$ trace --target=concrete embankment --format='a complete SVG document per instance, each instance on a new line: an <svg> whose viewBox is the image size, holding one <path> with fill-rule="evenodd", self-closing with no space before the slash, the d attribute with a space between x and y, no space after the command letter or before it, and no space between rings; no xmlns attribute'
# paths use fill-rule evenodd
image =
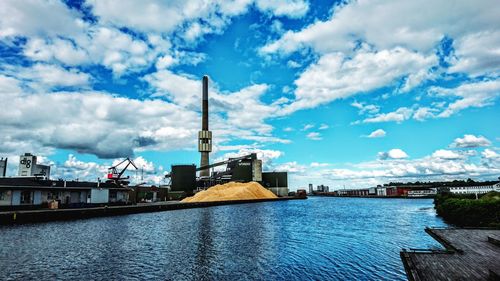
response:
<svg viewBox="0 0 500 281"><path fill-rule="evenodd" d="M238 204L251 203L305 199L300 197L280 197L282 198L266 199L243 200L225 201L186 203L175 201L170 201L158 203L149 203L133 205L123 206L97 207L93 208L64 209L50 210L48 209L38 210L12 211L0 212L0 224L11 224L32 223L52 221L63 220L71 220L97 217L114 216L139 213L154 212L207 207Z"/></svg>

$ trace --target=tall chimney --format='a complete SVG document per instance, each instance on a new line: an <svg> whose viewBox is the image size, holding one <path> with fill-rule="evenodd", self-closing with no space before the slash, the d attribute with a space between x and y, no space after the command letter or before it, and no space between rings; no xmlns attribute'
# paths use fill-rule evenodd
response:
<svg viewBox="0 0 500 281"><path fill-rule="evenodd" d="M200 154L201 152L201 157L200 166L204 166L209 165L209 154L212 150L212 133L209 129L208 108L208 76L203 76L202 95L202 129L199 133L199 138L198 147ZM200 171L200 176L209 176L209 169L205 169Z"/></svg>

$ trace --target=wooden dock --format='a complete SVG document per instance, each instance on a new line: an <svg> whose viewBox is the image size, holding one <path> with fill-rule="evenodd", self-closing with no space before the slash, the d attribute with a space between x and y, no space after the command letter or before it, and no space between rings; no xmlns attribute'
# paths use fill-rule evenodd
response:
<svg viewBox="0 0 500 281"><path fill-rule="evenodd" d="M433 228L426 228L426 232L443 245L445 249L441 250L403 249L400 254L408 279L413 281L428 280L500 280L500 229L485 229L447 228L443 229Z"/></svg>

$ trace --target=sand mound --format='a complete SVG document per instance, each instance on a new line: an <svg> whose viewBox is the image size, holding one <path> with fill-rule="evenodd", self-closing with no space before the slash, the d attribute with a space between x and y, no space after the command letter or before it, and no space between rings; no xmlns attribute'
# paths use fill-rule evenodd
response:
<svg viewBox="0 0 500 281"><path fill-rule="evenodd" d="M198 192L194 196L185 198L180 202L204 202L219 201L242 200L264 199L271 198L278 198L275 194L261 186L258 182L241 183L231 182L222 185L218 185L211 187L206 190Z"/></svg>

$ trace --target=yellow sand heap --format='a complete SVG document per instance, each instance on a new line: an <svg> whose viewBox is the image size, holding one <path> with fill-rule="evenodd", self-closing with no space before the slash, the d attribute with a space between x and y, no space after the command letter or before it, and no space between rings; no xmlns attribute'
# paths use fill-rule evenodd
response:
<svg viewBox="0 0 500 281"><path fill-rule="evenodd" d="M275 194L261 186L259 183L255 182L243 183L230 182L222 185L218 185L211 187L206 190L198 192L194 196L185 198L180 202L203 202L220 201L243 200L263 199L272 198L278 198Z"/></svg>

